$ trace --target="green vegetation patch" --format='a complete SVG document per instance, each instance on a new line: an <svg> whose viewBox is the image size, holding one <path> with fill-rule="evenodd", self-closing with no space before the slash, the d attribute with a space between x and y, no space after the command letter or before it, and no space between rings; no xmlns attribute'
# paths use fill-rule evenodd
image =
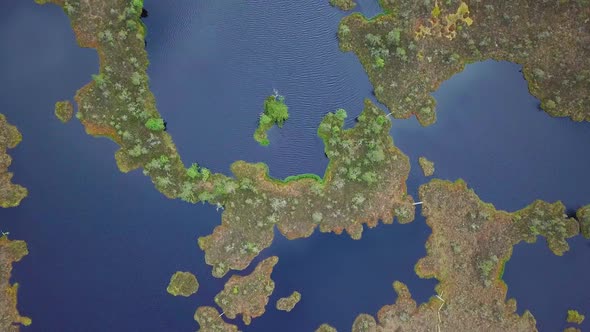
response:
<svg viewBox="0 0 590 332"><path fill-rule="evenodd" d="M285 121L289 118L288 107L285 103L284 97L277 94L267 97L264 103L264 110L259 119L259 125L254 134L254 139L262 145L266 146L270 144L266 132L276 124L280 128L282 127Z"/></svg>
<svg viewBox="0 0 590 332"><path fill-rule="evenodd" d="M301 299L301 295L298 291L294 291L290 296L281 298L277 300L276 305L277 310L286 311L286 312L290 312Z"/></svg>
<svg viewBox="0 0 590 332"><path fill-rule="evenodd" d="M569 323L580 324L584 321L585 317L585 316L581 314L576 310L568 310L567 313L567 322Z"/></svg>
<svg viewBox="0 0 590 332"><path fill-rule="evenodd" d="M28 193L27 189L21 186L12 183L12 179L13 175L8 169L13 159L7 154L7 150L14 148L19 144L22 139L22 136L16 127L8 123L4 115L0 114L0 207L6 208L18 206L22 200Z"/></svg>
<svg viewBox="0 0 590 332"><path fill-rule="evenodd" d="M187 297L194 294L198 291L199 285L196 277L192 273L188 272L184 272L178 271L172 275L167 290L168 293L175 296L182 296Z"/></svg>
<svg viewBox="0 0 590 332"><path fill-rule="evenodd" d="M349 11L355 8L357 4L354 0L329 0L330 5L344 11Z"/></svg>
<svg viewBox="0 0 590 332"><path fill-rule="evenodd" d="M433 175L435 171L435 167L433 162L424 157L419 157L419 164L423 172L424 176L431 176Z"/></svg>
<svg viewBox="0 0 590 332"><path fill-rule="evenodd" d="M70 121L74 113L74 109L73 104L69 101L60 101L55 104L55 114L58 119L63 123L66 123Z"/></svg>
<svg viewBox="0 0 590 332"><path fill-rule="evenodd" d="M555 1L535 2L533 11L529 0L503 1L486 0L466 2L454 0L444 1L404 1L380 0L385 13L369 20L359 13L354 13L342 20L338 32L341 50L354 52L362 63L374 87L375 96L390 109L396 118L406 118L415 115L423 126L436 122L435 101L430 94L437 90L440 84L462 70L466 64L491 59L509 61L523 65L523 73L528 82L530 92L541 100L541 108L552 116L569 117L576 121L590 121L590 96L587 92L590 88L590 49L586 47L587 32L584 25L590 18L587 1Z"/></svg>
<svg viewBox="0 0 590 332"><path fill-rule="evenodd" d="M200 325L199 332L237 332L238 330L237 326L228 323L224 321L217 309L210 307L206 306L202 306L197 309L194 315L194 318L198 323Z"/></svg>
<svg viewBox="0 0 590 332"><path fill-rule="evenodd" d="M270 296L274 290L275 285L271 278L271 274L278 261L278 257L272 256L260 262L251 274L246 276L232 276L225 285L223 290L215 296L215 302L220 306L227 317L231 319L235 318L240 313L245 324L249 326L251 319L261 316L264 312Z"/></svg>

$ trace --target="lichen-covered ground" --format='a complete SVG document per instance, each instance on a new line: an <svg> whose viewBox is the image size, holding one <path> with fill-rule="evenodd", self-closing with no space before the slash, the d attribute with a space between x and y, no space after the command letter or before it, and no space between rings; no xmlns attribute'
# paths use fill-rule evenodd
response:
<svg viewBox="0 0 590 332"><path fill-rule="evenodd" d="M394 282L394 288L398 296L395 304L383 307L377 315L377 320L368 314L359 315L354 323L352 331L536 331L536 321L527 310L522 316L515 313L516 301L506 299L507 288L501 278L505 262L510 258L513 246L522 241L535 242L538 236L544 237L553 253L560 255L569 249L566 239L580 233L577 220L566 217L564 205L558 202L552 204L538 200L522 210L512 213L496 210L492 205L482 202L477 196L463 181L451 182L439 180L434 180L420 187L420 198L423 202L423 214L432 230L432 234L426 243L427 255L416 264L416 272L422 278L436 278L439 282L436 288L437 294L428 302L418 306L405 285L400 282Z"/></svg>
<svg viewBox="0 0 590 332"><path fill-rule="evenodd" d="M441 83L463 69L465 64L488 59L504 60L522 64L524 74L529 84L530 92L542 101L542 108L552 116L566 116L578 121L590 121L590 51L590 28L587 23L590 16L590 5L589 1L485 0L463 2L458 0L440 1L407 1L379 0L386 13L369 20L357 12L342 20L339 30L340 47L345 51L352 51L358 56L373 84L376 97L390 109L395 117L406 118L415 114L422 125L432 124L436 121L435 102L431 95Z"/></svg>

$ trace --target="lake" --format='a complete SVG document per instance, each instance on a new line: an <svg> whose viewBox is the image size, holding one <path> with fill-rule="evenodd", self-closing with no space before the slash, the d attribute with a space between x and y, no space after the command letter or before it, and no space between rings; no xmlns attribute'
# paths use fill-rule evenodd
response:
<svg viewBox="0 0 590 332"><path fill-rule="evenodd" d="M89 138L76 120L64 126L53 115L54 102L70 98L98 69L96 52L78 48L65 15L55 6L38 7L31 1L9 0L0 14L0 43L4 45L0 60L0 110L22 131L23 141L12 154L14 181L27 187L30 193L19 208L0 210L0 228L29 243L30 254L15 266L14 279L20 283L19 308L22 314L32 317L34 323L24 331L191 331L198 327L191 317L198 305L213 305L213 298L227 278L213 278L195 239L210 232L220 221L220 214L212 207L169 200L157 192L142 172L119 173L114 162L115 145L106 139ZM307 172L322 174L327 164L316 129L324 114L341 107L349 111L348 127L373 89L355 55L339 52L335 31L339 21L345 14L318 0L288 2L188 0L169 2L146 0L151 87L185 164L196 161L216 171L228 173L230 164L237 159L268 162L272 176L281 177ZM539 101L529 95L517 65L489 62L474 64L445 83L434 95L439 103L438 123L422 129L415 120L394 120L392 131L395 143L411 157L413 169L407 187L416 198L417 187L426 181L416 163L422 154L437 163L435 176L447 179L464 178L484 200L510 211L522 208L536 198L562 201L572 210L590 201L590 179L582 172L590 166L584 143L590 139L590 125L552 118L537 110ZM419 303L432 296L435 282L415 277L412 265L425 254L424 243L430 231L420 216L409 225L382 225L364 232L362 241L352 241L347 235L315 234L307 239L288 241L277 234L274 244L260 256L279 255L280 260L272 276L277 285L265 315L254 320L248 331L311 331L325 322L347 332L357 314L364 312L374 314L382 306L396 301L391 284L395 279L406 283ZM561 259L551 255L544 243L517 246L505 274L510 296L517 296L519 312L526 307L535 314L542 332L561 328L568 306L589 309L590 289L571 285L590 278L588 242L578 237L570 242L573 250ZM270 147L261 147L252 138L264 98L276 88L285 96L292 115L283 128L269 131ZM164 291L172 273L179 269L194 272L202 284L197 295L187 299L172 297ZM295 290L302 292L302 300L290 314L275 310L273 301ZM381 11L375 1L362 0L358 9L369 16Z"/></svg>

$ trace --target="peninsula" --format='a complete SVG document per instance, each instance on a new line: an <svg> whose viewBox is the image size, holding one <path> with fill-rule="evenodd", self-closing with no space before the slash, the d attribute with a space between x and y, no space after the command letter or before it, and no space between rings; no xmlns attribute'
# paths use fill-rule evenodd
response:
<svg viewBox="0 0 590 332"><path fill-rule="evenodd" d="M359 13L353 13L341 21L338 34L341 50L354 52L362 63L374 87L375 96L398 118L407 118L415 114L423 126L436 122L435 101L431 95L441 83L462 70L466 64L489 59L511 61L522 65L524 75L528 82L530 92L541 100L541 108L552 116L568 117L577 121L590 121L590 96L587 92L590 88L590 54L587 23L590 17L586 1L538 1L526 0L504 1L488 0L465 2L456 0L442 1L405 1L379 0L385 13L369 20Z"/></svg>

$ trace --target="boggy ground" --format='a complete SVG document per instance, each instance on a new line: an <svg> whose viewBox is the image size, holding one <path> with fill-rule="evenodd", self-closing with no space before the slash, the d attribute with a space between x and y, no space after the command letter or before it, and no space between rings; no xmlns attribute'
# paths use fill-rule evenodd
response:
<svg viewBox="0 0 590 332"><path fill-rule="evenodd" d="M482 202L477 196L463 181L451 182L439 180L434 180L420 187L420 198L423 202L423 214L433 231L426 245L428 255L417 262L416 271L421 278L435 278L440 281L436 288L437 295L418 307L405 284L394 282L394 288L398 295L396 303L382 308L377 315L378 322L371 316L364 314L359 316L354 323L352 331L536 331L536 321L528 310L521 316L515 313L516 303L515 299L506 300L507 287L501 279L505 263L511 256L513 246L522 241L535 242L538 234L545 237L551 251L559 256L569 249L566 239L579 233L579 224L575 219L566 217L564 205L560 202L552 203L536 201L522 210L512 213L496 210L492 205Z"/></svg>
<svg viewBox="0 0 590 332"><path fill-rule="evenodd" d="M369 21L361 13L355 13L343 19L339 28L340 47L344 51L352 51L358 56L375 88L375 96L390 109L395 117L408 118L414 113L422 125L430 125L436 121L435 102L431 95L441 83L463 69L465 64L489 59L504 60L521 64L531 93L542 101L541 107L552 116L569 117L577 121L590 121L590 59L590 28L587 23L590 16L590 1L555 1L521 0L512 1L484 0L462 2L457 0L442 1L407 1L379 0L385 13Z"/></svg>

